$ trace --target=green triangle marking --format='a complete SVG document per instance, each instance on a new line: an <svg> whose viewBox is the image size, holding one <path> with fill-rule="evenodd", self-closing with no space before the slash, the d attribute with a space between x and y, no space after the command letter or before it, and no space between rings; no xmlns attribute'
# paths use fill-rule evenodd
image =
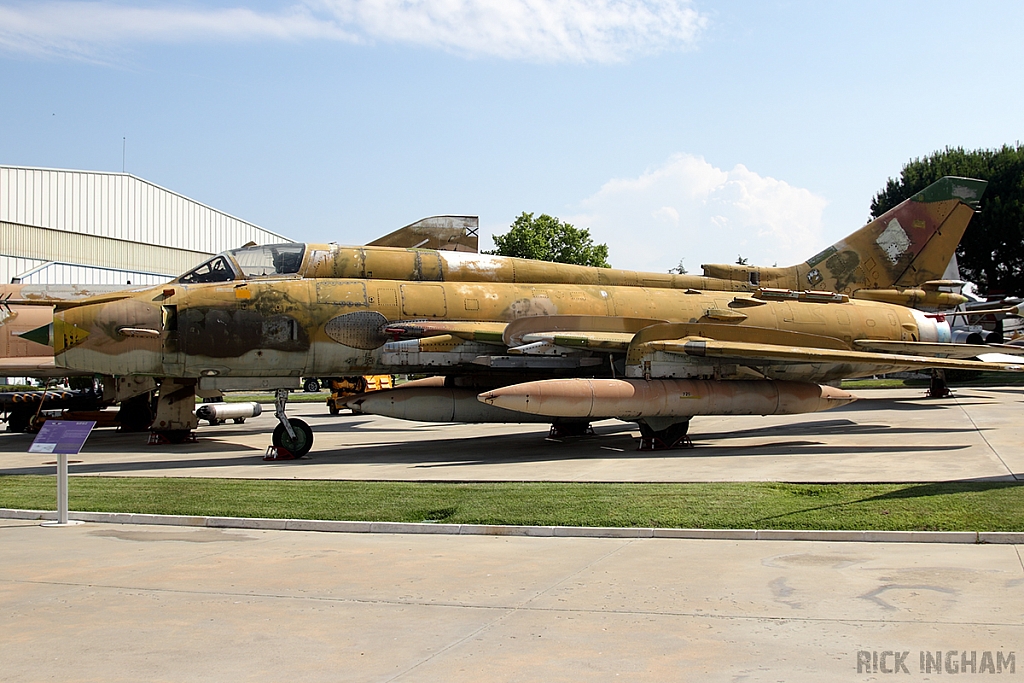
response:
<svg viewBox="0 0 1024 683"><path fill-rule="evenodd" d="M52 322L45 325L16 335L24 339L43 345L50 346L52 343Z"/></svg>

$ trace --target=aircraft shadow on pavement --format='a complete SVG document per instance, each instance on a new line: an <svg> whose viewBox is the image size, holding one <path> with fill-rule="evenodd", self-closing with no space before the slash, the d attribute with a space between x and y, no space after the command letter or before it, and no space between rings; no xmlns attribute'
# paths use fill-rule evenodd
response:
<svg viewBox="0 0 1024 683"><path fill-rule="evenodd" d="M100 454L138 454L142 453L158 455L171 448L185 454L232 452L240 450L263 452L265 447L248 446L235 441L227 441L224 434L215 435L201 432L197 436L198 440L193 443L148 446L145 436L140 440L133 434L106 435L102 438L90 437L81 451L82 456ZM35 435L27 434L0 439L0 453L9 453L26 454Z"/></svg>
<svg viewBox="0 0 1024 683"><path fill-rule="evenodd" d="M722 439L742 437L766 437L789 434L805 436L823 436L869 434L884 434L888 435L909 434L945 434L970 433L982 430L972 427L895 427L885 424L863 424L848 420L826 420L824 421L811 421L724 432L700 432L691 427L690 435L692 439Z"/></svg>
<svg viewBox="0 0 1024 683"><path fill-rule="evenodd" d="M953 495L967 491L973 492L995 490L1021 486L1021 482L1004 479L983 478L919 484L908 484L903 488L886 493L855 500L827 504L769 516L753 520L757 522L764 522L784 518L791 515L842 507L864 502L894 500L925 497Z"/></svg>
<svg viewBox="0 0 1024 683"><path fill-rule="evenodd" d="M574 460L700 459L733 456L802 456L913 452L955 451L969 448L968 444L922 445L899 444L859 445L827 444L819 441L805 440L770 441L739 445L701 443L708 438L717 438L713 435L693 434L695 447L660 451L638 451L634 428L628 426L613 432L596 430L593 436L542 440L537 434L522 434L435 440L428 445L404 442L388 444L373 444L313 453L312 461L351 464L406 464L417 468L569 461Z"/></svg>
<svg viewBox="0 0 1024 683"><path fill-rule="evenodd" d="M863 499L865 501L891 500L950 495L967 491L981 491L996 490L1022 486L1020 481L1014 480L987 478L976 478L934 483L912 484L897 490Z"/></svg>
<svg viewBox="0 0 1024 683"><path fill-rule="evenodd" d="M876 411L883 410L906 411L917 411L944 410L971 405L991 405L995 403L993 399L986 397L967 397L954 401L947 399L933 399L922 396L913 398L864 398L849 404L831 409L829 413ZM967 398L976 399L968 402Z"/></svg>
<svg viewBox="0 0 1024 683"><path fill-rule="evenodd" d="M404 424L393 424L389 423L385 426L381 425L373 420L364 418L358 421L340 422L325 422L309 422L315 433L322 432L340 433L356 431L363 433L411 432L414 433L428 431L447 425L449 423L428 423L408 422Z"/></svg>
<svg viewBox="0 0 1024 683"><path fill-rule="evenodd" d="M298 474L303 466L319 464L382 464L409 465L421 468L582 460L691 459L695 460L733 456L809 456L933 451L951 451L969 448L969 444L947 442L942 445L909 445L889 439L878 445L828 444L813 438L872 435L956 434L979 431L973 428L893 427L883 424L861 424L848 419L818 420L723 432L700 432L698 420L690 432L696 448L655 451L638 451L637 427L631 423L597 424L594 436L545 439L546 425L536 425L536 431L508 434L461 436L452 438L415 440L403 435L378 443L316 449L303 459L271 463L271 467L293 469ZM122 439L135 436L113 433L87 445L82 454L87 462L72 466L71 474L109 474L196 468L227 468L262 465L263 448L219 441L230 433L200 430L198 443L150 447L134 437L128 445ZM11 435L0 441L0 452L25 453L33 435ZM40 465L0 469L0 474L54 474L53 466ZM136 455L136 459L128 461L88 462L91 453ZM337 424L340 432L358 430L370 420ZM234 456L202 457L206 454L234 452L241 450L250 452ZM756 439L755 443L735 444L736 439ZM434 433L444 425L424 424ZM251 430L240 428L230 432L252 434ZM402 431L428 431L421 428ZM325 432L322 425L313 429Z"/></svg>
<svg viewBox="0 0 1024 683"><path fill-rule="evenodd" d="M79 464L69 464L69 475L94 474L123 474L133 472L218 467L251 466L261 461L262 456L246 455L235 457L207 458L193 458L185 457L173 459L101 462L86 462ZM6 468L0 469L0 476L11 475L55 475L54 465L40 465ZM302 461L288 461L294 463Z"/></svg>

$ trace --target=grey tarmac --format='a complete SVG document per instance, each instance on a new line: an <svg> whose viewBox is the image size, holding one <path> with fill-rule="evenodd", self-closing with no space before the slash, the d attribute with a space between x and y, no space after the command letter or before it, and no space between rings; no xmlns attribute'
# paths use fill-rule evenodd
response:
<svg viewBox="0 0 1024 683"><path fill-rule="evenodd" d="M639 434L634 424L610 420L594 424L595 436L547 439L547 425L457 424L418 423L373 416L329 415L325 405L296 403L290 406L289 415L307 420L315 430L315 444L312 453L297 461L266 462L262 459L276 421L270 411L241 425L200 426L196 444L146 446L146 434L117 433L109 429L96 430L70 470L72 475L169 476L434 481L641 481L928 482L954 480L1013 480L1024 476L1024 422L1021 410L1024 387L958 389L954 398L928 399L922 389L854 391L862 399L851 405L821 413L791 416L694 418L689 431L696 448L652 453L636 451ZM52 458L26 453L32 435L0 433L0 474L52 474Z"/></svg>
<svg viewBox="0 0 1024 683"><path fill-rule="evenodd" d="M926 652L950 665L998 663L1002 676L1024 675L1024 567L1018 546L835 542L360 534L86 523L68 528L42 528L37 522L3 519L0 526L0 678L5 681L646 681L758 681L885 680L887 670L913 680L936 680L936 673L922 670ZM353 416L330 417L321 405L294 406L317 430L317 449L302 461L265 463L261 458L274 422L263 417L238 426L202 427L195 445L146 447L144 435L95 431L72 474L439 480L721 481L736 480L842 481L932 481L944 479L1009 479L1024 472L1019 420L1023 388L959 390L955 399L925 400L917 390L857 392L869 399L825 414L771 418L705 418L693 421L694 450L639 454L631 425L601 422L594 437L549 441L539 426L431 425ZM0 435L0 474L53 473L44 456L26 454L30 435ZM881 671L863 671L872 660Z"/></svg>
<svg viewBox="0 0 1024 683"><path fill-rule="evenodd" d="M1024 569L1017 546L850 543L379 535L91 524L65 528L43 528L36 523L5 520L0 525L0 678L5 681L274 681L766 681L879 680L857 671L858 653L905 652L906 679L936 680L919 669L919 653L939 651L982 657L1014 654L1017 677L1024 672Z"/></svg>

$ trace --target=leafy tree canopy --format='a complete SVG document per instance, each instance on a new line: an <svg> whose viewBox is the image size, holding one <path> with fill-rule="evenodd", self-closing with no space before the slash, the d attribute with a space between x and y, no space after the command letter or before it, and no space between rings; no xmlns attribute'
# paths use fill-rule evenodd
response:
<svg viewBox="0 0 1024 683"><path fill-rule="evenodd" d="M981 210L972 219L956 252L959 266L964 278L975 283L980 291L992 294L1024 294L1024 145L1011 146L1005 145L999 149L966 151L962 148L948 148L923 158L917 158L904 165L899 180L889 179L885 187L874 196L871 205L872 219L877 217L940 178L948 175L984 179L989 183L981 203Z"/></svg>
<svg viewBox="0 0 1024 683"><path fill-rule="evenodd" d="M523 212L513 223L509 232L503 235L493 235L496 249L487 253L498 255L598 267L611 267L607 260L608 248L606 244L594 244L588 229L581 229L546 214L534 218L534 213Z"/></svg>

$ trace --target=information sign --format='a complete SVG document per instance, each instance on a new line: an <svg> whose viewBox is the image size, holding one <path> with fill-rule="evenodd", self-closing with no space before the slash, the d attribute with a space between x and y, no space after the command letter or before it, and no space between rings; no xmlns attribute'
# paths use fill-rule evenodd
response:
<svg viewBox="0 0 1024 683"><path fill-rule="evenodd" d="M46 453L70 455L77 455L80 451L95 425L96 421L73 421L49 420L44 423L28 451L32 453Z"/></svg>

